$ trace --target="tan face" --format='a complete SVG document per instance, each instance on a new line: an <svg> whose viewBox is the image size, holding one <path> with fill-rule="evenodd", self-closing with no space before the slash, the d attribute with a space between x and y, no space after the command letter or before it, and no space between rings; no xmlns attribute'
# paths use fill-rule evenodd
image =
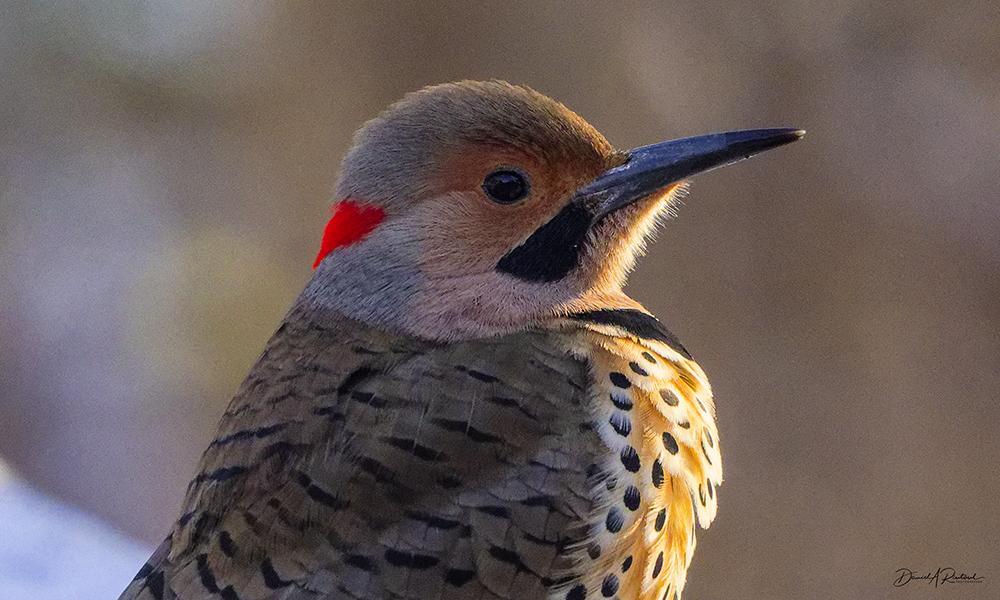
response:
<svg viewBox="0 0 1000 600"><path fill-rule="evenodd" d="M502 257L521 243L565 206L578 188L605 170L614 159L613 155L581 158L565 162L543 154L469 143L440 160L429 180L431 188L401 218L420 232L421 252L420 270L431 278L466 276L494 271ZM524 197L512 202L501 201L487 193L484 184L491 175L500 172L512 172L522 177L528 187Z"/></svg>

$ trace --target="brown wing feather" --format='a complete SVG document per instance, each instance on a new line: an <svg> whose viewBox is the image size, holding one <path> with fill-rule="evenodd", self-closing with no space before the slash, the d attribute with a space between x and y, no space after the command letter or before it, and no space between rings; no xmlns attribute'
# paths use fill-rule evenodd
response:
<svg viewBox="0 0 1000 600"><path fill-rule="evenodd" d="M139 598L158 577L164 580L163 598L298 598L541 598L553 581L570 573L564 553L577 524L592 511L586 468L602 450L585 406L586 364L566 354L559 336L544 332L523 333L502 338L441 346L397 338L351 323L332 323L324 328L292 315L269 345L224 416L218 436L206 452L172 536L172 545L121 598Z"/></svg>

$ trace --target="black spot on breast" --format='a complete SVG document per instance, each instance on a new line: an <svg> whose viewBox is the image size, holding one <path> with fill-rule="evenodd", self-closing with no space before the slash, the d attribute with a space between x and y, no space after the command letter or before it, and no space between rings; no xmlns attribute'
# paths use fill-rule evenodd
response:
<svg viewBox="0 0 1000 600"><path fill-rule="evenodd" d="M642 357L648 362L652 364L656 364L658 362L657 361L653 355L648 352L644 351L643 353L642 351Z"/></svg>
<svg viewBox="0 0 1000 600"><path fill-rule="evenodd" d="M651 575L654 578L658 577L662 569L664 558L662 550L658 555L652 570Z"/></svg>
<svg viewBox="0 0 1000 600"><path fill-rule="evenodd" d="M631 446L626 446L622 449L620 457L623 465L629 472L636 473L640 468L640 459L635 449Z"/></svg>
<svg viewBox="0 0 1000 600"><path fill-rule="evenodd" d="M638 509L640 504L641 498L640 493L637 487L631 485L626 488L623 499L624 504L629 510L634 511Z"/></svg>
<svg viewBox="0 0 1000 600"><path fill-rule="evenodd" d="M700 503L704 506L706 505L706 500L704 488L700 483L699 486L698 490Z"/></svg>
<svg viewBox="0 0 1000 600"><path fill-rule="evenodd" d="M633 558L632 555L628 555L624 560L622 564L621 569L622 573L626 573L631 567L633 562Z"/></svg>
<svg viewBox="0 0 1000 600"><path fill-rule="evenodd" d="M660 488L664 482L664 472L662 464L659 458L658 458L653 461L651 475L652 483L656 488Z"/></svg>
<svg viewBox="0 0 1000 600"><path fill-rule="evenodd" d="M707 429L704 430L704 435L710 447L714 447L714 440L712 436L710 431Z"/></svg>
<svg viewBox="0 0 1000 600"><path fill-rule="evenodd" d="M582 584L578 584L569 590L566 596L566 600L585 600L587 593L586 587Z"/></svg>
<svg viewBox="0 0 1000 600"><path fill-rule="evenodd" d="M616 574L608 574L603 581L601 590L604 597L609 598L613 596L617 593L619 586L619 580Z"/></svg>
<svg viewBox="0 0 1000 600"><path fill-rule="evenodd" d="M622 413L616 412L609 417L609 423L615 431L615 432L624 437L627 437L632 430L631 423L628 417Z"/></svg>
<svg viewBox="0 0 1000 600"><path fill-rule="evenodd" d="M683 421L679 423L678 422L678 426L684 429L689 429L691 425L689 421Z"/></svg>
<svg viewBox="0 0 1000 600"><path fill-rule="evenodd" d="M679 448L678 444L673 435L668 432L663 432L662 438L664 447L670 454L675 455L679 452Z"/></svg>
<svg viewBox="0 0 1000 600"><path fill-rule="evenodd" d="M627 389L631 387L631 383L629 379L623 374L619 372L612 372L609 374L609 378L612 384L619 388L623 389Z"/></svg>
<svg viewBox="0 0 1000 600"><path fill-rule="evenodd" d="M606 520L606 527L609 532L616 533L620 531L624 523L624 517L621 512L617 507L612 507L609 511Z"/></svg>
<svg viewBox="0 0 1000 600"><path fill-rule="evenodd" d="M665 524L666 514L666 508L660 508L662 509L658 512L654 522L655 531L659 532L662 530Z"/></svg>
<svg viewBox="0 0 1000 600"><path fill-rule="evenodd" d="M591 559L595 560L600 557L602 550L600 544L591 544L588 548L588 555Z"/></svg>
<svg viewBox="0 0 1000 600"><path fill-rule="evenodd" d="M638 363L633 361L629 363L630 369L636 374L643 377L648 376L648 372L643 369Z"/></svg>
<svg viewBox="0 0 1000 600"><path fill-rule="evenodd" d="M708 495L710 499L714 497L714 488L710 480L706 479L705 485L708 492Z"/></svg>
<svg viewBox="0 0 1000 600"><path fill-rule="evenodd" d="M670 389L664 389L659 391L660 396L665 403L670 406L678 406L679 402L677 396Z"/></svg>
<svg viewBox="0 0 1000 600"><path fill-rule="evenodd" d="M614 393L610 394L610 398L615 407L621 410L628 411L632 409L633 405L632 399L626 394L624 395L617 395Z"/></svg>
<svg viewBox="0 0 1000 600"><path fill-rule="evenodd" d="M629 333L639 338L662 342L686 358L691 360L691 356L674 334L652 315L635 309L602 309L600 310L586 311L570 315L569 318L604 325L616 326Z"/></svg>

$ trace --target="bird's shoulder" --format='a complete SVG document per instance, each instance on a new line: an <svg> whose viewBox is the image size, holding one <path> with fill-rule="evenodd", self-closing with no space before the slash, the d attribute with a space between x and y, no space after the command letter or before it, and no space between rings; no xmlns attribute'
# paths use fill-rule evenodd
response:
<svg viewBox="0 0 1000 600"><path fill-rule="evenodd" d="M539 328L498 337L450 343L435 343L404 338L347 320L320 322L290 317L278 330L229 405L188 489L185 508L170 537L130 589L134 598L151 589L195 598L223 592L246 599L280 591L307 597L309 589L362 598L370 585L385 593L412 594L410 574L469 590L502 590L519 568L536 575L521 582L529 596L541 593L556 565L564 531L590 513L587 468L601 446L586 409L587 362L566 349L573 332ZM335 572L337 583L322 580Z"/></svg>

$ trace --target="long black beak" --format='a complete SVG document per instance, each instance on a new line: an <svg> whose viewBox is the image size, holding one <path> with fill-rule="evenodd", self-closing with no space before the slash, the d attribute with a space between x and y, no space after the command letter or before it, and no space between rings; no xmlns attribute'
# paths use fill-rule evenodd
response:
<svg viewBox="0 0 1000 600"><path fill-rule="evenodd" d="M691 176L748 158L756 154L800 139L805 133L802 129L783 128L734 131L679 139L633 149L624 163L606 171L577 191L563 209L519 245L503 256L496 266L497 270L523 280L538 282L552 282L561 279L577 265L587 235L605 216Z"/></svg>
<svg viewBox="0 0 1000 600"><path fill-rule="evenodd" d="M743 160L761 152L798 140L805 134L805 130L790 128L776 128L725 132L678 139L636 148L630 151L626 162L601 174L598 178L577 191L575 201L585 204L597 221L608 214L691 176Z"/></svg>

